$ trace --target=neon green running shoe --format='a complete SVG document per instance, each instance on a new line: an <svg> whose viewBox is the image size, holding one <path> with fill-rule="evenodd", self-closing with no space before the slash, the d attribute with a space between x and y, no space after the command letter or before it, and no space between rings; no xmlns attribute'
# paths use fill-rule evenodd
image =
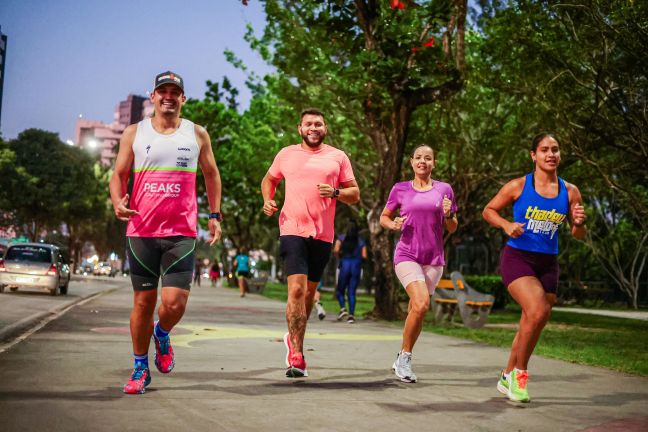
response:
<svg viewBox="0 0 648 432"><path fill-rule="evenodd" d="M528 373L527 371L520 371L516 369L512 369L510 376L510 382L508 394L508 398L512 401L517 402L521 402L525 403L530 402L529 394L527 389Z"/></svg>
<svg viewBox="0 0 648 432"><path fill-rule="evenodd" d="M508 378L503 369L500 374L500 375L497 386L497 390L501 393L508 396L509 388L509 383L510 375Z"/></svg>

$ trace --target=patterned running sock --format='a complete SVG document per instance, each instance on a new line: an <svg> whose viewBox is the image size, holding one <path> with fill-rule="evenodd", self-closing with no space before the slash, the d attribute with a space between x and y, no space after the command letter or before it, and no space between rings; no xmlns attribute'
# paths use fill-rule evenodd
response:
<svg viewBox="0 0 648 432"><path fill-rule="evenodd" d="M147 369L149 368L148 359L148 353L144 353L146 354L137 355L139 354L134 354L134 369Z"/></svg>
<svg viewBox="0 0 648 432"><path fill-rule="evenodd" d="M166 331L162 329L159 323L159 321L157 321L154 328L154 331L157 338L160 339L167 337L169 335L169 331Z"/></svg>

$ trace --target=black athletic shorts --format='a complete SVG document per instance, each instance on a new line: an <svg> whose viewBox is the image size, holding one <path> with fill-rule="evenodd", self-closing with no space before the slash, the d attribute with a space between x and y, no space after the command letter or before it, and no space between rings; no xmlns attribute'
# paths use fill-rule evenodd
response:
<svg viewBox="0 0 648 432"><path fill-rule="evenodd" d="M237 275L240 277L248 278L249 276L249 271L245 270L239 270L238 272L237 270Z"/></svg>
<svg viewBox="0 0 648 432"><path fill-rule="evenodd" d="M157 289L160 276L162 280L162 287L175 287L189 290L192 282L195 262L194 254L196 243L196 238L184 236L171 236L169 237L127 237L127 247L131 278L134 290L139 291Z"/></svg>
<svg viewBox="0 0 648 432"><path fill-rule="evenodd" d="M291 235L280 236L280 255L283 259L286 276L297 274L307 274L307 281L318 282L321 280L323 272L329 260L332 248L332 244L321 240Z"/></svg>

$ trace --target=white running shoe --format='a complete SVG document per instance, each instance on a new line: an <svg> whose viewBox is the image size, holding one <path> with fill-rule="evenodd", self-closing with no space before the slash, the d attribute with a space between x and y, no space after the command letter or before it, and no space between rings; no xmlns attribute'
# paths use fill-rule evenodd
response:
<svg viewBox="0 0 648 432"><path fill-rule="evenodd" d="M320 321L325 319L326 315L326 312L323 306L320 302L316 302L315 307Z"/></svg>
<svg viewBox="0 0 648 432"><path fill-rule="evenodd" d="M412 370L411 366L412 354L407 352L399 352L395 361L392 367L392 369L397 377L403 382L408 383L417 383L417 378Z"/></svg>
<svg viewBox="0 0 648 432"><path fill-rule="evenodd" d="M340 321L344 320L348 315L348 314L345 308L342 308L339 313L337 317L337 320Z"/></svg>

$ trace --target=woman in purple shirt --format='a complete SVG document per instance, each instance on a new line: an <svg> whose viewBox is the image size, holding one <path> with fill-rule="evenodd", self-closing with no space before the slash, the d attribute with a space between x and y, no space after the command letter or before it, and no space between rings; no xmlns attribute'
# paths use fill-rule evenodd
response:
<svg viewBox="0 0 648 432"><path fill-rule="evenodd" d="M424 317L429 309L430 299L442 275L444 263L444 227L451 233L457 230L456 206L453 190L449 184L432 179L431 174L435 164L434 153L431 147L425 145L416 148L410 161L414 174L414 180L394 184L379 222L384 228L402 232L394 253L394 263L396 275L406 290L410 300L403 335L402 347L393 365L394 372L403 382L414 383L417 379L411 368L412 349L421 331ZM400 217L394 217L396 210L400 210Z"/></svg>

